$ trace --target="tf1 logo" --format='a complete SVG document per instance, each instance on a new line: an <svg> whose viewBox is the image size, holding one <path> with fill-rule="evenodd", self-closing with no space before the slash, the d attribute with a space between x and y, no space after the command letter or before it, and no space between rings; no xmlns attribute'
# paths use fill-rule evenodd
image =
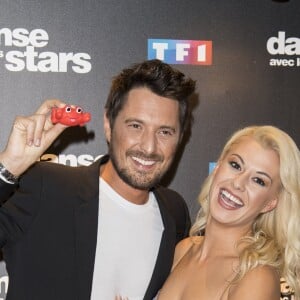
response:
<svg viewBox="0 0 300 300"><path fill-rule="evenodd" d="M203 65L212 65L212 41L190 40L182 40L160 39L148 39L148 59L158 59L171 64L180 64Z"/></svg>

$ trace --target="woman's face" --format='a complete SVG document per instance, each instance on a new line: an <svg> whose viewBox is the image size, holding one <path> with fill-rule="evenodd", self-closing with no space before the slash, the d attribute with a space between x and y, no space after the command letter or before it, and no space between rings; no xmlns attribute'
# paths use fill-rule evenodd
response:
<svg viewBox="0 0 300 300"><path fill-rule="evenodd" d="M258 215L262 213L267 213L276 207L280 188L279 158L276 152L272 150L264 148L252 138L248 137L243 137L239 143L233 145L223 160L219 162L215 170L214 177L210 191L210 214L212 218L218 222L232 226L241 226L248 230Z"/></svg>

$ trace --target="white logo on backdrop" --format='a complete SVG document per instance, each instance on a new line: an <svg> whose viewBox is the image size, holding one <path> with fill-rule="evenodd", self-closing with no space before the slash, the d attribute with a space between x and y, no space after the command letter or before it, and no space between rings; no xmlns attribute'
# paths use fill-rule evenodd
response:
<svg viewBox="0 0 300 300"><path fill-rule="evenodd" d="M0 44L1 48L0 53L0 59L3 59L5 68L9 71L16 72L26 71L33 72L68 72L72 70L76 73L88 73L92 67L90 60L92 59L88 53L59 52L59 53L48 51L39 51L48 45L49 39L48 33L43 29L34 29L30 31L24 28L8 29L10 28L0 28Z"/></svg>
<svg viewBox="0 0 300 300"><path fill-rule="evenodd" d="M95 157L89 154L82 154L78 156L77 156L73 154L61 154L57 155L48 153L41 156L40 161L47 161L60 164L72 166L87 166L99 159L99 158L104 155L99 155Z"/></svg>
<svg viewBox="0 0 300 300"><path fill-rule="evenodd" d="M300 67L300 57L295 57L300 55L300 38L294 37L288 37L285 31L279 31L277 36L270 37L267 41L266 47L269 54L277 58L271 58L269 62L269 66L282 67Z"/></svg>

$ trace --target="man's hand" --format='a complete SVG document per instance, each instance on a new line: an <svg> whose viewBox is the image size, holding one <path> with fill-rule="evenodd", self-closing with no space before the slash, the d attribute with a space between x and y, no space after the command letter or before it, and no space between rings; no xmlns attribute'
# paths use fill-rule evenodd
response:
<svg viewBox="0 0 300 300"><path fill-rule="evenodd" d="M46 100L37 110L33 115L25 117L21 116L16 117L8 141L7 145L4 151L0 153L0 161L10 172L16 176L19 176L35 162L62 132L67 126L59 124L52 124L50 116L51 110L54 107L62 107L66 104L56 99L52 99L50 100Z"/></svg>

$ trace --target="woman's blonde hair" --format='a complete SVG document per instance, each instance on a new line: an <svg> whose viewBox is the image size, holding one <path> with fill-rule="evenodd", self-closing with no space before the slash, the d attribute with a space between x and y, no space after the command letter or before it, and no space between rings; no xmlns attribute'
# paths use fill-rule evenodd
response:
<svg viewBox="0 0 300 300"><path fill-rule="evenodd" d="M243 237L239 242L240 245L243 241L243 247L240 248L240 266L238 275L238 279L242 278L248 271L259 265L267 265L272 266L278 269L281 276L285 278L287 282L295 292L295 299L300 299L300 231L299 227L300 217L300 157L299 150L290 136L283 131L273 126L250 126L235 132L227 142L222 152L218 161L221 161L227 154L233 145L238 143L245 137L249 137L253 138L262 146L268 149L272 149L278 154L280 162L280 177L282 186L280 192L277 206L274 210L259 215L253 225L252 231L252 235ZM209 212L208 200L211 185L214 178L214 171L207 178L204 183L198 198L201 208L194 224L191 229L190 233L192 236L200 234L204 232Z"/></svg>

